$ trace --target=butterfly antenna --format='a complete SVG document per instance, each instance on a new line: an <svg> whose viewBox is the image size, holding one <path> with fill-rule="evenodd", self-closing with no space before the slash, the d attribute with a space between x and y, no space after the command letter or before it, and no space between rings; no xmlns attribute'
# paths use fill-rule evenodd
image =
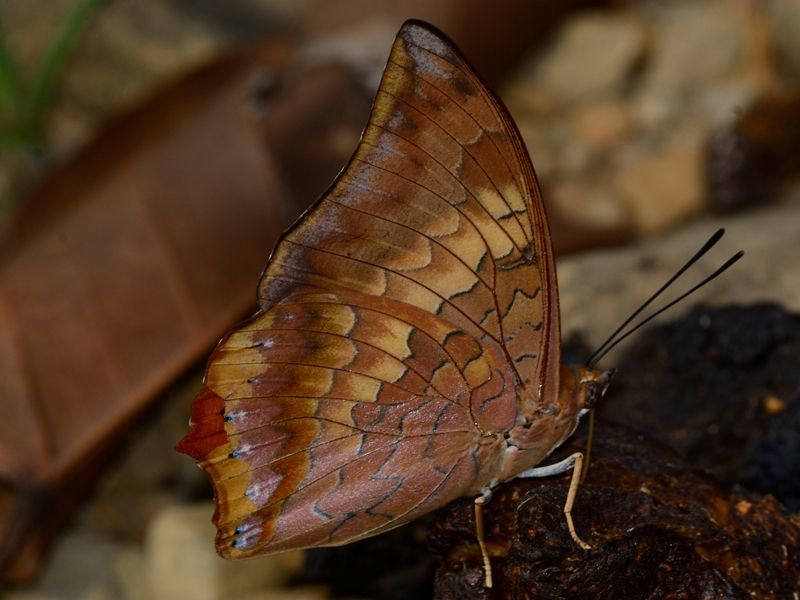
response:
<svg viewBox="0 0 800 600"><path fill-rule="evenodd" d="M655 318L705 285L720 275L729 268L745 254L741 250L730 258L713 273L684 293L640 322L621 336L617 337L635 318L673 283L690 267L713 247L725 233L722 228L715 232L697 252L694 256L690 259L664 284L620 325L601 345L586 362L586 366L591 368L618 344ZM585 479L589 469L595 421L594 408L589 413L589 422L587 438L585 462L581 478L581 484Z"/></svg>
<svg viewBox="0 0 800 600"><path fill-rule="evenodd" d="M724 228L719 228L696 253L693 257L688 260L685 264L635 311L599 346L586 362L586 367L591 367L598 362L604 351L609 344L613 342L614 338L626 327L646 308L686 271L690 267L703 256L721 239L725 232Z"/></svg>
<svg viewBox="0 0 800 600"><path fill-rule="evenodd" d="M732 256L721 266L716 271L657 311L640 322L631 329L608 345L601 353L593 358L591 365L595 364L618 344L655 318L699 289L720 275L745 255L741 250Z"/></svg>

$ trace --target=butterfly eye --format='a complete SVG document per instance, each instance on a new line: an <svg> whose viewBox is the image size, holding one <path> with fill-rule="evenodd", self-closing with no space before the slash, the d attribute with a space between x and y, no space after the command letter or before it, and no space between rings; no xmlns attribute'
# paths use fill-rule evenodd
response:
<svg viewBox="0 0 800 600"><path fill-rule="evenodd" d="M601 398L603 390L600 384L595 381L589 381L584 384L584 409L592 409Z"/></svg>

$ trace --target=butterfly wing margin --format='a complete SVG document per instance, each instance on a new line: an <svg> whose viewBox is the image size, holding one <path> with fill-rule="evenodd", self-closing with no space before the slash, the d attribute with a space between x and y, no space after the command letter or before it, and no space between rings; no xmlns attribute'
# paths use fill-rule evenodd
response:
<svg viewBox="0 0 800 600"><path fill-rule="evenodd" d="M191 430L178 449L193 455L211 476L216 498L217 549L223 556L240 557L301 547L343 544L397 526L485 485L499 458L498 447L482 443L467 397L477 392L494 393L497 405L506 406L513 389L502 384L503 357L484 351L474 339L429 314L382 299L355 294L307 293L290 297L258 315L219 345L210 362L204 391L194 405Z"/></svg>

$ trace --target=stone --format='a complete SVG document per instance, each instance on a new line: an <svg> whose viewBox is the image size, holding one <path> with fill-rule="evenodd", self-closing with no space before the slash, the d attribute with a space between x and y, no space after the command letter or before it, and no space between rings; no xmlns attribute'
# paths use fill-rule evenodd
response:
<svg viewBox="0 0 800 600"><path fill-rule="evenodd" d="M651 328L636 335L633 345L617 363L618 373L604 398L598 405L598 417L633 428L677 450L692 466L710 473L726 490L741 485L754 492L771 494L792 512L800 509L800 336L800 319L773 303L736 304L711 307L697 306L685 316Z"/></svg>
<svg viewBox="0 0 800 600"><path fill-rule="evenodd" d="M90 137L97 126L106 118L142 101L163 83L242 42L260 39L282 22L289 23L299 18L304 2L290 2L270 0L256 0L235 7L212 3L200 7L171 3L106 2L95 11L69 59L48 119L48 150L61 157L71 154ZM37 71L66 16L75 6L70 0L39 0L28 2L0 2L0 19L8 36L8 44L22 74L31 75Z"/></svg>
<svg viewBox="0 0 800 600"><path fill-rule="evenodd" d="M636 156L627 164L619 165L614 186L629 209L636 229L642 233L651 234L663 231L698 213L703 208L704 192L703 170L704 166L703 140L698 136L687 132L675 135L664 148L650 153Z"/></svg>
<svg viewBox="0 0 800 600"><path fill-rule="evenodd" d="M751 81L740 90L732 89L727 96L717 92L715 87L720 84L730 86L732 80L745 77L747 50L746 44L747 32L746 19L742 19L730 2L713 0L700 3L687 3L653 4L648 7L647 19L652 28L652 41L641 83L633 97L633 113L638 123L646 128L663 128L672 127L688 115L708 117L708 110L716 116L715 121L719 121L719 115L727 116L731 106L753 96ZM697 98L705 92L708 98Z"/></svg>
<svg viewBox="0 0 800 600"><path fill-rule="evenodd" d="M711 273L726 259L742 248L746 255L729 271L657 320L672 319L701 303L713 306L734 303L778 302L789 312L800 313L800 266L792 249L800 238L800 189L795 189L778 204L754 212L698 219L674 232L631 246L564 257L557 262L563 333L582 331L593 348L604 339L637 307L667 280L703 243L719 227L726 227L726 234L707 258L703 258L675 287L684 290ZM618 352L632 341L627 340L608 355L606 364L617 364ZM670 299L679 295L676 291L666 295ZM667 300L655 304L662 306Z"/></svg>
<svg viewBox="0 0 800 600"><path fill-rule="evenodd" d="M733 82L717 85L700 91L697 100L698 111L704 115L708 127L715 130L732 124L749 108L757 101L759 89L753 81L741 79Z"/></svg>
<svg viewBox="0 0 800 600"><path fill-rule="evenodd" d="M787 75L797 81L800 77L800 37L798 33L800 29L800 4L795 0L773 0L762 4L766 10L771 32L771 39L778 64Z"/></svg>
<svg viewBox="0 0 800 600"><path fill-rule="evenodd" d="M667 5L654 5L651 22L654 28L654 42L645 78L645 85L655 85L684 91L697 86L707 86L713 81L723 79L737 72L744 60L745 45L743 24L729 2L713 0L700 3L678 3Z"/></svg>
<svg viewBox="0 0 800 600"><path fill-rule="evenodd" d="M142 575L139 551L134 546L119 542L106 536L75 530L63 536L56 546L41 577L30 587L4 593L3 597L9 600L141 600L147 597L140 594Z"/></svg>
<svg viewBox="0 0 800 600"><path fill-rule="evenodd" d="M783 186L797 180L800 170L800 92L764 95L727 127L719 129L710 139L706 147L706 177L708 189L708 207L719 212L736 210L767 203L773 199Z"/></svg>
<svg viewBox="0 0 800 600"><path fill-rule="evenodd" d="M593 547L585 551L578 548L568 533L563 509L571 473L540 479L515 479L496 489L490 504L483 511L486 544L493 568L495 587L489 592L484 585L484 568L475 534L474 503L469 497L450 503L435 514L427 536L429 547L440 563L435 582L435 597L440 600L484 600L491 598L724 598L732 600L797 598L800 591L800 519L772 498L736 488L729 492L668 448L622 426L603 422L595 430L591 468L585 481L578 490L572 512L577 533ZM586 448L585 427L552 456L554 461Z"/></svg>
<svg viewBox="0 0 800 600"><path fill-rule="evenodd" d="M623 12L593 12L578 16L568 21L560 31L549 49L532 66L532 82L554 96L563 100L572 101L617 92L632 74L644 51L646 36L643 22Z"/></svg>
<svg viewBox="0 0 800 600"><path fill-rule="evenodd" d="M215 529L210 520L214 507L209 501L190 505L176 505L160 512L149 527L145 550L145 561L150 597L195 600L215 600L238 597L268 588L281 586L301 568L303 553L296 551L246 560L229 561L217 556L214 546Z"/></svg>
<svg viewBox="0 0 800 600"><path fill-rule="evenodd" d="M599 151L605 151L613 148L619 144L631 133L632 125L631 111L627 104L617 99L609 99L576 107L570 116L570 125L572 133L593 149Z"/></svg>
<svg viewBox="0 0 800 600"><path fill-rule="evenodd" d="M291 587L283 589L264 590L243 596L238 600L324 600L331 597L330 592L326 586L301 586L299 587Z"/></svg>
<svg viewBox="0 0 800 600"><path fill-rule="evenodd" d="M579 180L560 180L548 186L546 198L549 206L553 206L561 218L579 228L604 229L626 228L630 225L629 213L619 197L605 186L588 183L584 183Z"/></svg>

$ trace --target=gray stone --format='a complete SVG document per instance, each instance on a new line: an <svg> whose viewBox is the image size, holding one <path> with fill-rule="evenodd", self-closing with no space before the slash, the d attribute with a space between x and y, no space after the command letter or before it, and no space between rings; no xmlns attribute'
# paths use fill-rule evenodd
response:
<svg viewBox="0 0 800 600"><path fill-rule="evenodd" d="M669 5L659 5L653 14L654 42L646 78L649 84L682 90L720 80L735 73L745 58L744 24L738 19L729 2L711 0L704 2L669 3Z"/></svg>
<svg viewBox="0 0 800 600"><path fill-rule="evenodd" d="M636 228L642 233L651 234L665 230L700 212L703 208L704 190L703 172L704 166L704 139L691 127L674 134L664 147L635 155L625 164L619 165L615 180L615 188L628 208Z"/></svg>
<svg viewBox="0 0 800 600"><path fill-rule="evenodd" d="M570 129L573 134L594 150L601 151L607 151L613 149L625 140L632 132L633 126L630 107L627 103L617 99L588 103L576 108L570 116Z"/></svg>
<svg viewBox="0 0 800 600"><path fill-rule="evenodd" d="M582 229L603 230L627 228L630 224L630 217L619 197L606 186L598 185L580 180L563 180L551 183L547 189L547 200L548 206L552 206L559 216L572 225Z"/></svg>
<svg viewBox="0 0 800 600"><path fill-rule="evenodd" d="M282 589L264 590L251 594L247 594L238 600L324 600L331 597L330 591L323 586L304 586L302 587L293 587Z"/></svg>
<svg viewBox="0 0 800 600"><path fill-rule="evenodd" d="M745 250L745 256L729 271L659 319L674 319L698 304L743 304L766 301L778 302L789 311L800 312L800 263L797 258L800 241L800 188L781 204L755 212L718 218L706 217L663 237L629 247L568 256L558 261L558 273L563 332L584 331L592 345L598 345L642 302L665 282L705 241L721 225L728 231L711 253L692 268L657 305L661 306L712 272L739 249ZM614 366L619 351L618 347L603 362Z"/></svg>
<svg viewBox="0 0 800 600"><path fill-rule="evenodd" d="M688 116L708 118L710 113L716 122L725 121L718 117L729 115L731 106L751 98L755 93L755 81L746 81L748 25L730 2L715 0L704 2L680 2L649 5L648 21L652 28L652 42L641 84L635 95L634 112L637 122L646 127L667 127ZM715 91L717 85L729 86L734 80L742 89L725 97Z"/></svg>
<svg viewBox="0 0 800 600"><path fill-rule="evenodd" d="M532 69L532 77L534 84L556 97L565 100L575 100L617 92L632 72L644 49L646 37L643 22L622 12L596 12L578 16L568 21L549 48L535 63Z"/></svg>
<svg viewBox="0 0 800 600"><path fill-rule="evenodd" d="M54 549L40 578L27 589L10 592L3 596L8 600L141 600L145 597L141 593L141 564L137 548L103 536L76 530L63 536Z"/></svg>
<svg viewBox="0 0 800 600"><path fill-rule="evenodd" d="M146 541L145 561L148 583L149 597L170 600L221 600L229 598L237 598L268 588L282 586L302 565L302 552L297 551L243 560L230 561L217 556L214 546L215 529L210 521L213 510L212 502L189 505L179 505L162 510L150 525Z"/></svg>
<svg viewBox="0 0 800 600"><path fill-rule="evenodd" d="M788 75L796 80L800 80L800 3L796 0L771 0L762 4L768 12L768 20L771 26L772 40L779 64Z"/></svg>

